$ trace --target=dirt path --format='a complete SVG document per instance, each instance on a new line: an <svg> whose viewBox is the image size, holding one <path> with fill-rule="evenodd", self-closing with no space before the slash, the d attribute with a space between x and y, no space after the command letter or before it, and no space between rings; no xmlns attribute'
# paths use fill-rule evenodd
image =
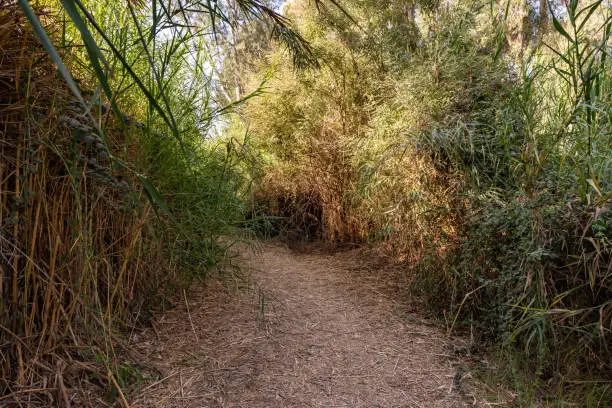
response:
<svg viewBox="0 0 612 408"><path fill-rule="evenodd" d="M349 254L297 254L279 245L265 245L260 254L241 261L252 268L256 285L247 291L227 290L215 285L190 291L186 302L156 320L154 333L139 333L133 341L169 378L145 387L133 407L448 407L471 406L472 398L466 396L451 358L453 347L440 329L401 311L407 309L395 301L376 273L368 273L367 268Z"/></svg>

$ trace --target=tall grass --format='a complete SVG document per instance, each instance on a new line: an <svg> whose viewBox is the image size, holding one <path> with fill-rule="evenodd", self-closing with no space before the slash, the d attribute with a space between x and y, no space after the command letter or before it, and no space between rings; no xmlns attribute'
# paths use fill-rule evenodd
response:
<svg viewBox="0 0 612 408"><path fill-rule="evenodd" d="M445 131L436 140L448 159L466 169L474 184L465 239L460 248L458 268L450 269L470 287L482 287L481 293L470 299L487 332L500 330L508 344L518 344L527 354L537 356L533 361L536 371L563 375L575 368L602 370L609 364L610 275L609 216L610 196L609 185L610 129L609 68L606 52L610 31L610 13L599 1L581 8L572 1L563 22L553 15L554 34L550 34L518 68L519 77L511 89L507 100L498 101L492 106L495 117L487 116L485 122L478 112L471 122L462 126L469 138L465 140L455 130ZM551 353L557 357L550 361Z"/></svg>
<svg viewBox="0 0 612 408"><path fill-rule="evenodd" d="M122 152L114 143L128 142L133 133L106 132L107 146L88 122L80 104L73 102L68 88L58 81L55 68L50 62L15 5L5 3L1 13L3 58L0 73L4 84L1 98L2 146L1 221L1 327L0 372L3 403L47 406L55 401L65 401L68 397L65 384L76 380L65 373L72 361L87 361L98 355L103 364L82 366L81 375L97 372L109 389L114 389L120 372L113 347L112 334L118 322L131 323L130 314L147 307L145 299L157 290L161 271L151 265L164 265L160 244L150 229L153 223L151 206L142 200L142 192L133 173L111 166L107 147L112 148L118 158L125 160L136 152L132 146ZM55 383L57 392L28 392L33 388L47 389L49 383ZM108 117L114 127L116 119Z"/></svg>

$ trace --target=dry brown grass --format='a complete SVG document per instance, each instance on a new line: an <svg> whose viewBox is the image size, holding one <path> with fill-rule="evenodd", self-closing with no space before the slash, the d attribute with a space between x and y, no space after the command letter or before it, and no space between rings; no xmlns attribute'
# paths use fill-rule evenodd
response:
<svg viewBox="0 0 612 408"><path fill-rule="evenodd" d="M76 127L88 128L79 107L69 104L71 96L13 1L0 0L0 406L80 406L101 405L95 400L102 391L117 390L118 363L115 357L121 348L114 334L118 323L130 320L129 316L138 314L148 289L160 282L156 277L163 270L164 262L153 241L147 239L152 213L141 198L131 178L115 169L98 150L78 136ZM111 145L123 144L125 137L118 132L109 132ZM42 20L51 23L54 19L41 13ZM125 157L134 157L138 152L132 149Z"/></svg>
<svg viewBox="0 0 612 408"><path fill-rule="evenodd" d="M359 158L357 154L339 152L351 150L347 147L314 139L309 141L313 146L306 162L298 160L287 168L280 166L267 169L266 175L259 183L254 198L256 205L262 206L266 214L276 217L281 217L279 233L287 242L322 240L331 243L372 243L396 260L411 265L418 265L425 256L430 256L430 262L442 263L444 256L458 245L462 222L462 218L466 203L459 198L460 181L454 176L436 168L430 158L424 153L410 147L403 151L389 142L391 153L381 158L372 180L359 180L357 166L352 162Z"/></svg>

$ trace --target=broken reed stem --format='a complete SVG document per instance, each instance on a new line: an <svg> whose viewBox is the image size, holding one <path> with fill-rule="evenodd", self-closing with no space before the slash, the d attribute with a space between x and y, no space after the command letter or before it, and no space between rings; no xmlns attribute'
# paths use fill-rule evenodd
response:
<svg viewBox="0 0 612 408"><path fill-rule="evenodd" d="M199 339L194 326L192 318L190 313L189 306L187 298L185 289L183 289L183 293L189 319L192 331L195 337L196 341L199 341Z"/></svg>
<svg viewBox="0 0 612 408"><path fill-rule="evenodd" d="M4 164L0 162L0 221L4 219L3 211L5 207L6 203L6 195L3 193L4 189ZM0 263L0 297L4 296L4 286L5 272L4 263ZM4 312L4 302L0 302L0 317L2 317ZM3 155L4 147L2 147L2 151L0 151L0 157L4 156Z"/></svg>
<svg viewBox="0 0 612 408"><path fill-rule="evenodd" d="M130 408L130 406L126 399L126 398L122 390L114 376L111 370L108 370L108 377L112 382L118 393L121 402L124 407L125 408Z"/></svg>
<svg viewBox="0 0 612 408"><path fill-rule="evenodd" d="M58 360L58 362L56 366L56 381L59 388L62 399L64 403L64 407L67 408L71 408L71 404L68 395L63 379L62 369L62 365L60 360Z"/></svg>

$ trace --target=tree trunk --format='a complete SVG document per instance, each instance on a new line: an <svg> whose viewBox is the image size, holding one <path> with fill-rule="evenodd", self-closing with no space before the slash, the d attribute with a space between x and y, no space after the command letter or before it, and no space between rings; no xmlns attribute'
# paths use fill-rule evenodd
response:
<svg viewBox="0 0 612 408"><path fill-rule="evenodd" d="M548 7L547 0L540 0L539 17L539 21L538 28L540 37L544 37L542 36L547 32L549 20L548 13Z"/></svg>

